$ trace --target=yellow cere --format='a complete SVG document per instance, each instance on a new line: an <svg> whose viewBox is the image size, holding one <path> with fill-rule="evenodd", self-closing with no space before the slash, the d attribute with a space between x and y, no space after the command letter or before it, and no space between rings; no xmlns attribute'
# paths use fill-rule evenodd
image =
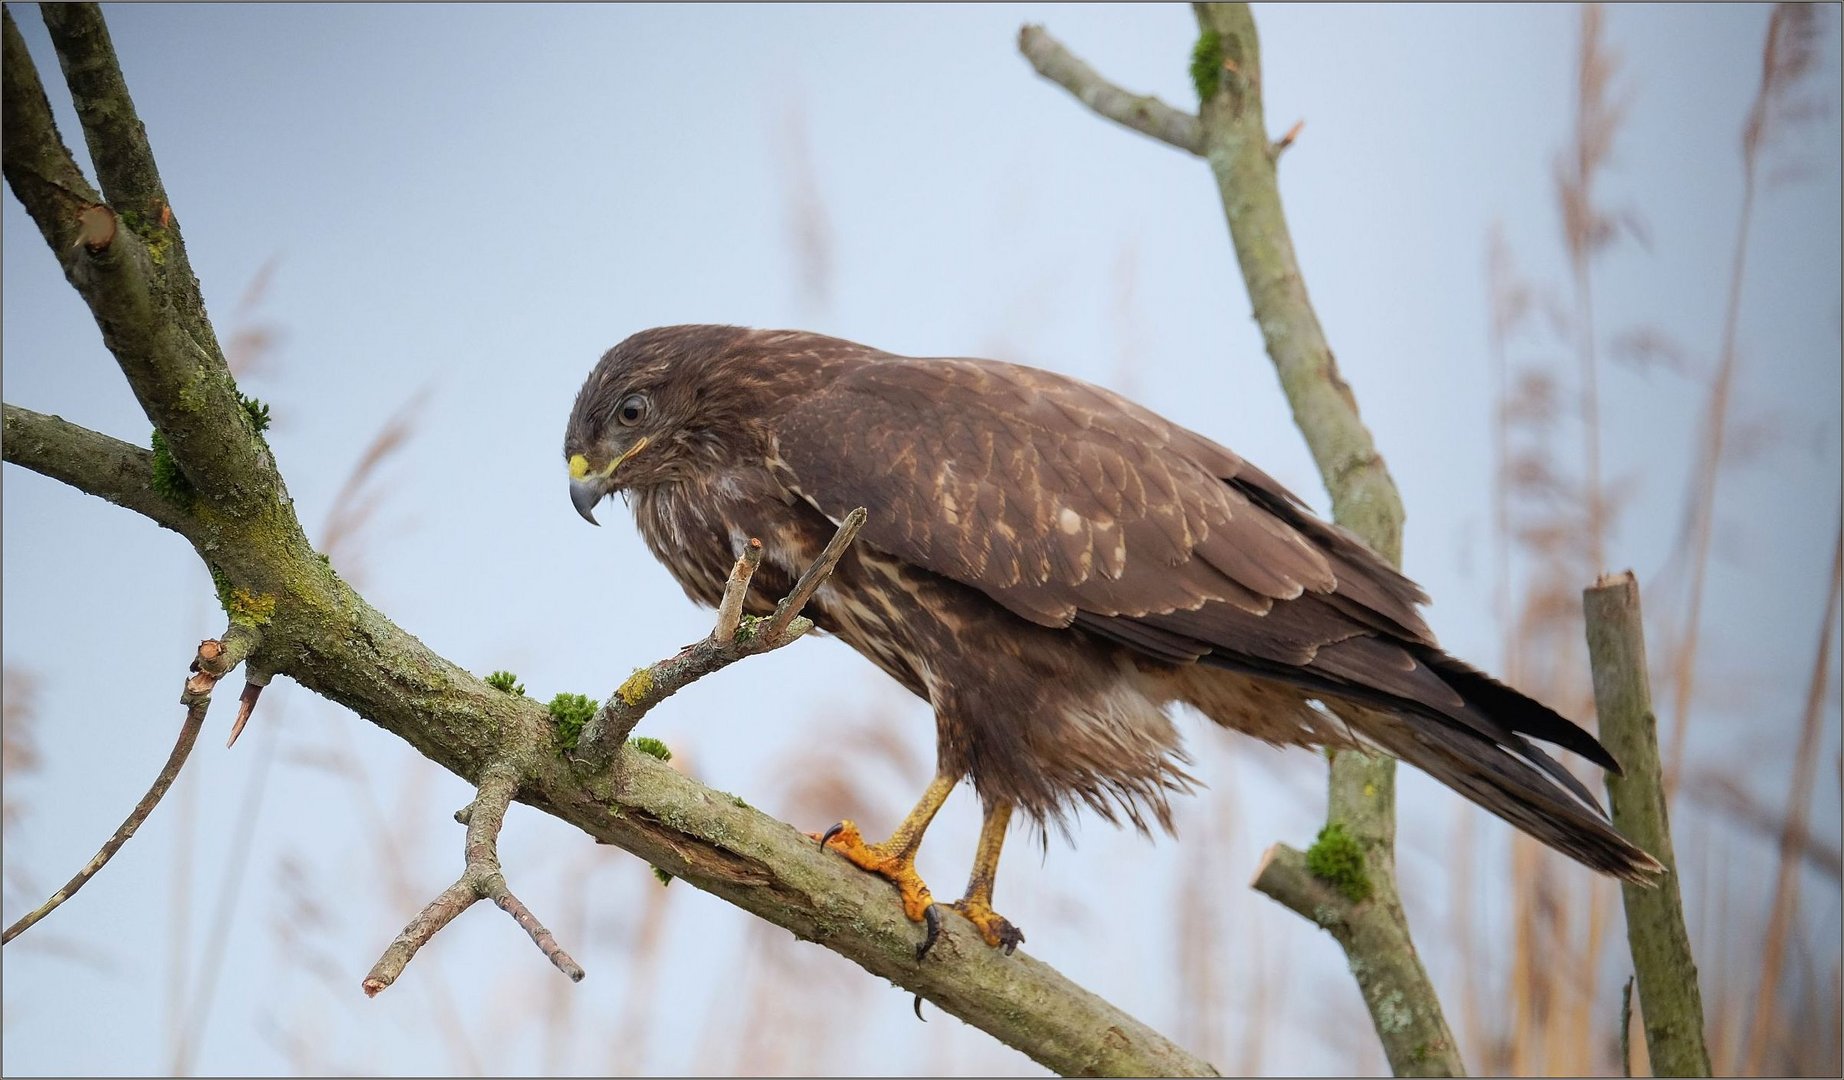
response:
<svg viewBox="0 0 1844 1080"><path fill-rule="evenodd" d="M588 459L582 454L571 455L568 460L569 475L573 481L580 481L593 476L598 479L604 479L610 476L624 463L633 457L649 444L649 438L642 436L628 450L599 470L592 473Z"/></svg>

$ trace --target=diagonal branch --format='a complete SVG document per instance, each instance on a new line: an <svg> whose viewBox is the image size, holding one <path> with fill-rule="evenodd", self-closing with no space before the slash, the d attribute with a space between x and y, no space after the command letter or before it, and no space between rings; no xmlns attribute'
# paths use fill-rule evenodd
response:
<svg viewBox="0 0 1844 1080"><path fill-rule="evenodd" d="M416 952L457 916L478 900L490 900L514 918L551 962L575 983L586 976L582 968L569 956L508 887L497 852L497 840L506 813L519 788L519 773L512 765L496 764L485 769L478 786L475 800L455 816L467 826L465 847L466 863L461 876L413 919L388 947L361 985L368 998L393 985Z"/></svg>
<svg viewBox="0 0 1844 1080"><path fill-rule="evenodd" d="M242 517L275 507L281 485L274 464L245 411L204 310L180 237L97 11L44 5L43 12L70 78L78 112L93 146L107 144L97 158L108 199L161 197L161 206L103 205L61 140L35 66L8 11L4 31L3 172L8 182L86 304L148 418L163 433L177 465L191 485Z"/></svg>
<svg viewBox="0 0 1844 1080"><path fill-rule="evenodd" d="M823 853L798 830L690 780L643 753L615 746L616 767L598 767L561 756L551 716L536 702L499 691L431 650L370 605L308 546L267 449L255 435L210 337L194 331L164 259L178 240L164 217L136 223L97 203L60 142L30 60L8 13L0 80L5 89L3 171L76 288L89 303L126 376L189 480L212 502L210 513L173 514L139 501L139 452L115 451L134 478L77 463L83 447L114 441L14 409L7 422L59 433L39 447L17 447L9 430L6 457L139 510L185 535L221 581L220 597L239 625L261 628L261 651L248 662L344 705L467 781L491 789L494 769L511 768L519 778L517 798L847 959L981 1028L1057 1073L1114 1075L1210 1075L1214 1070L1133 1018L1027 955L1006 956L986 947L970 926L946 926L926 965L914 961L913 928L883 882Z"/></svg>
<svg viewBox="0 0 1844 1080"><path fill-rule="evenodd" d="M772 614L761 620L740 615L753 574L763 555L760 541L752 538L731 571L712 634L672 656L634 672L585 725L577 746L581 757L592 764L606 763L613 747L620 745L649 710L685 686L746 657L775 650L803 636L814 624L799 613L827 579L864 524L868 514L862 506L850 512L822 553L810 564Z"/></svg>
<svg viewBox="0 0 1844 1080"><path fill-rule="evenodd" d="M222 640L208 639L199 645L181 700L187 710L176 744L150 788L95 856L47 901L12 924L0 936L0 945L10 942L59 907L91 880L136 833L173 784L194 746L209 706L212 687L242 661L258 640L252 632L233 626Z"/></svg>
<svg viewBox="0 0 1844 1080"><path fill-rule="evenodd" d="M41 12L82 125L87 146L105 197L118 211L131 211L157 218L169 204L147 137L130 97L98 4L71 3L45 6Z"/></svg>
<svg viewBox="0 0 1844 1080"><path fill-rule="evenodd" d="M1135 95L1109 82L1048 34L1042 26L1027 24L1019 30L1018 48L1039 74L1059 84L1098 115L1179 149L1201 156L1205 150L1203 131L1197 117L1176 108L1151 95Z"/></svg>

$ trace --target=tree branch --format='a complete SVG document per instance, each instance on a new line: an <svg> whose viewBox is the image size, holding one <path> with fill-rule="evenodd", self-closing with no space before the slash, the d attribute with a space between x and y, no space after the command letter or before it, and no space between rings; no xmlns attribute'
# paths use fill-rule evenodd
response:
<svg viewBox="0 0 1844 1080"><path fill-rule="evenodd" d="M97 11L43 4L41 8L70 79L78 110L111 199L160 197L161 206L102 205L60 138L35 67L9 12L4 19L4 175L91 312L145 413L165 437L177 465L191 485L235 516L254 517L273 510L281 485L274 464L245 411L204 310L185 251Z"/></svg>
<svg viewBox="0 0 1844 1080"><path fill-rule="evenodd" d="M1026 24L1019 31L1018 48L1040 75L1058 83L1098 115L1176 148L1200 155L1204 152L1203 132L1197 117L1175 108L1152 95L1135 95L1109 82L1049 35L1042 26Z"/></svg>
<svg viewBox="0 0 1844 1080"><path fill-rule="evenodd" d="M144 128L130 99L100 8L91 2L49 5L41 12L79 117L104 196L120 211L133 211L157 218L169 204Z"/></svg>
<svg viewBox="0 0 1844 1080"><path fill-rule="evenodd" d="M367 996L374 996L394 983L416 952L459 914L478 900L490 900L514 918L551 962L575 983L586 976L582 968L569 956L508 887L497 853L497 839L507 810L519 788L519 773L510 765L489 766L480 780L475 801L455 816L467 826L464 869L458 880L424 908L391 943L361 985Z"/></svg>
<svg viewBox="0 0 1844 1080"><path fill-rule="evenodd" d="M1703 1011L1698 980L1682 908L1650 692L1638 584L1630 570L1617 575L1604 575L1582 594L1586 631L1601 740L1623 767L1625 776L1606 775L1612 821L1620 832L1657 859L1667 871L1653 886L1621 885L1650 1061L1655 1075L1707 1077L1712 1072L1703 1032Z"/></svg>
<svg viewBox="0 0 1844 1080"><path fill-rule="evenodd" d="M1262 109L1259 43L1253 19L1245 4L1194 4L1200 33L1191 71L1202 101L1194 150L1208 160L1218 184L1236 255L1269 356L1332 499L1333 517L1393 565L1400 565L1403 512L1399 495L1341 376L1306 291L1283 212L1276 177L1276 159L1298 133L1298 124L1279 140L1269 140ZM1319 887L1304 854L1277 844L1265 857L1254 887L1332 932L1347 954L1392 1068L1397 1074L1458 1075L1464 1071L1457 1046L1407 929L1394 874L1395 762L1347 750L1332 752L1326 827L1320 841L1348 845L1363 858L1368 894L1361 902ZM1069 56L1070 81L1058 80L1103 116L1145 130L1096 103L1079 86L1113 86ZM1056 43L1021 32L1020 49L1031 56L1026 42L1067 55Z"/></svg>
<svg viewBox="0 0 1844 1080"><path fill-rule="evenodd" d="M0 451L5 460L65 483L147 517L166 528L183 532L190 521L188 513L153 490L152 455L149 451L51 416L5 403Z"/></svg>
<svg viewBox="0 0 1844 1080"><path fill-rule="evenodd" d="M199 645L181 700L187 711L175 745L151 787L95 856L47 901L12 924L0 936L0 945L10 942L71 898L112 859L147 819L174 782L196 742L210 703L210 693L215 684L245 658L257 639L252 632L233 626L222 640L208 639Z"/></svg>

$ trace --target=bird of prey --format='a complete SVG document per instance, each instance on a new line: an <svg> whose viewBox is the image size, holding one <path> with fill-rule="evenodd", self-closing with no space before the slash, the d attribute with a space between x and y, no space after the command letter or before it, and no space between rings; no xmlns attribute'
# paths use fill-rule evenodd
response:
<svg viewBox="0 0 1844 1080"><path fill-rule="evenodd" d="M1345 530L1320 520L1275 480L1226 448L1105 389L1051 372L991 360L905 357L816 333L688 324L640 331L604 354L577 395L564 440L573 505L586 520L605 495L626 493L643 540L693 600L715 607L742 546L759 537L767 551L745 600L748 613L767 615L856 505L870 511L860 536L807 607L810 617L934 707L938 775L888 840L869 844L849 820L830 828L821 843L896 884L909 918L938 926L930 893L913 866L926 828L957 782L969 778L985 809L970 882L956 908L990 945L1011 951L1023 935L991 907L998 860L1015 809L1042 827L1084 805L1109 820L1172 829L1168 798L1194 783L1167 706L1186 702L1215 722L1275 744L1368 748L1413 764L1527 833L1594 869L1641 882L1662 867L1609 825L1588 788L1530 740L1550 742L1617 773L1620 766L1594 737L1557 713L1442 651L1417 609L1427 596Z"/></svg>

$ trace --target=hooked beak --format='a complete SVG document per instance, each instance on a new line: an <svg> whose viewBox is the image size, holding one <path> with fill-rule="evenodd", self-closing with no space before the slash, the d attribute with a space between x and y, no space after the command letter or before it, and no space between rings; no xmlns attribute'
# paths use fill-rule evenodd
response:
<svg viewBox="0 0 1844 1080"><path fill-rule="evenodd" d="M588 478L572 480L570 484L571 500L576 512L592 525L599 525L593 514L593 509L604 496L599 480Z"/></svg>
<svg viewBox="0 0 1844 1080"><path fill-rule="evenodd" d="M568 461L572 505L583 519L593 525L599 525L593 515L593 509L607 493L606 483L624 463L646 447L650 439L644 436L635 441L627 450L601 470L592 472L586 458L580 454L572 455Z"/></svg>

